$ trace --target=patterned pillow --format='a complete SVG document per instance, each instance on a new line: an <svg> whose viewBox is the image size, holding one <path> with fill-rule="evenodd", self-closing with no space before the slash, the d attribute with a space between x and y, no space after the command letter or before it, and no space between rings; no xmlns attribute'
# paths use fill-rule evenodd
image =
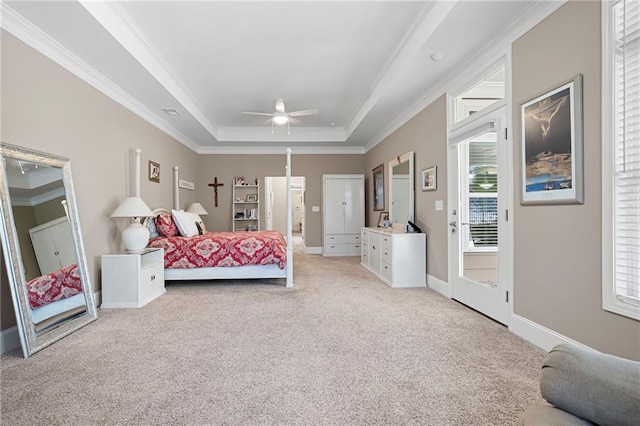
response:
<svg viewBox="0 0 640 426"><path fill-rule="evenodd" d="M156 227L160 235L163 235L167 237L170 237L178 235L178 230L173 220L171 213L167 212L168 213L162 213L155 218Z"/></svg>
<svg viewBox="0 0 640 426"><path fill-rule="evenodd" d="M150 239L152 239L161 236L157 229L155 222L155 218L151 217L146 220L145 221L146 228L149 230L150 234Z"/></svg>

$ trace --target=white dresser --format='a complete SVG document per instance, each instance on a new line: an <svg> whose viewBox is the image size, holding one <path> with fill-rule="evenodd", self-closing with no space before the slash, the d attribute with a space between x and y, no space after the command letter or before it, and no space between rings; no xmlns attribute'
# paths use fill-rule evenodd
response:
<svg viewBox="0 0 640 426"><path fill-rule="evenodd" d="M358 256L361 250L360 243L361 234L360 230L364 223L365 210L364 203L364 174L354 175L323 175L323 256Z"/></svg>
<svg viewBox="0 0 640 426"><path fill-rule="evenodd" d="M391 287L426 287L426 235L422 233L405 233L401 231L394 231L388 228L363 228L361 230L361 265L373 273Z"/></svg>

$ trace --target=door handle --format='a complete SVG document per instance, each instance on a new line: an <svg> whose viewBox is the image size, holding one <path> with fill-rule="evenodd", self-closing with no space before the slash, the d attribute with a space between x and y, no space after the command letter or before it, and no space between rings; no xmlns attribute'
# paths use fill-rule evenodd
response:
<svg viewBox="0 0 640 426"><path fill-rule="evenodd" d="M456 227L457 227L457 222L455 221L451 221L453 222L449 222L449 226Z"/></svg>

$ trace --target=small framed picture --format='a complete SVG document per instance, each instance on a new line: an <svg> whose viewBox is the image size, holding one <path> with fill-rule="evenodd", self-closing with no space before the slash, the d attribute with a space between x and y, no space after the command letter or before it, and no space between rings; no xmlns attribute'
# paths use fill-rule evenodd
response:
<svg viewBox="0 0 640 426"><path fill-rule="evenodd" d="M422 170L421 175L422 191L435 191L437 188L437 166L433 166L426 169Z"/></svg>
<svg viewBox="0 0 640 426"><path fill-rule="evenodd" d="M379 216L378 225L378 227L388 227L389 223L389 213L387 212L381 212Z"/></svg>
<svg viewBox="0 0 640 426"><path fill-rule="evenodd" d="M149 175L148 180L154 182L159 183L160 181L160 164L152 161L148 161L149 167L149 171L148 173Z"/></svg>
<svg viewBox="0 0 640 426"><path fill-rule="evenodd" d="M258 194L247 194L246 197L245 201L248 202L257 202L258 200Z"/></svg>
<svg viewBox="0 0 640 426"><path fill-rule="evenodd" d="M245 180L243 176L238 176L236 177L235 178L235 185L243 185L245 184Z"/></svg>

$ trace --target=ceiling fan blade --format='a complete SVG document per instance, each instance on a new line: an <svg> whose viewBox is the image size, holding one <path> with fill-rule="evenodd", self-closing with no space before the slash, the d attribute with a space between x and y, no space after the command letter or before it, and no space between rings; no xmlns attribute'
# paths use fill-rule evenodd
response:
<svg viewBox="0 0 640 426"><path fill-rule="evenodd" d="M304 110L294 111L287 114L291 117L300 116L314 115L319 113L319 109L306 109L308 110Z"/></svg>
<svg viewBox="0 0 640 426"><path fill-rule="evenodd" d="M281 113L285 112L285 107L283 99L276 99L274 103L275 107L275 111Z"/></svg>
<svg viewBox="0 0 640 426"><path fill-rule="evenodd" d="M302 121L297 119L290 116L288 118L288 122L292 124L298 124L302 123Z"/></svg>
<svg viewBox="0 0 640 426"><path fill-rule="evenodd" d="M242 114L252 115L269 116L273 116L273 114L272 113L258 112L242 112Z"/></svg>

